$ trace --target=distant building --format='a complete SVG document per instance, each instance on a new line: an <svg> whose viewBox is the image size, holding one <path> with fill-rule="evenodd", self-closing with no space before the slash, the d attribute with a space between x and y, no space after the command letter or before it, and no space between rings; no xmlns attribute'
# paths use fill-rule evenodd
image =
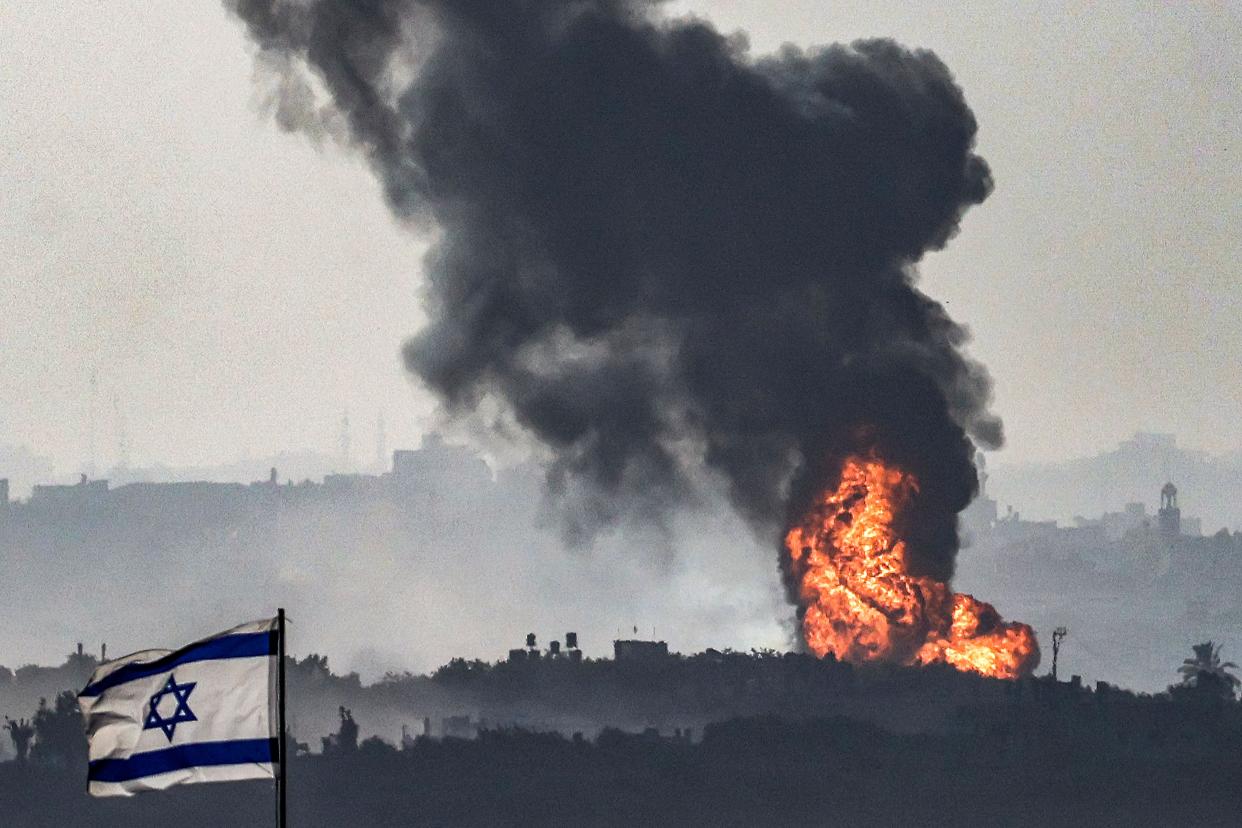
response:
<svg viewBox="0 0 1242 828"><path fill-rule="evenodd" d="M1020 512L1014 510L1011 504L1007 509L1005 514L996 520L993 527L995 534L1010 538L1021 538L1053 534L1061 530L1055 520L1032 521L1023 519Z"/></svg>
<svg viewBox="0 0 1242 828"><path fill-rule="evenodd" d="M1075 527L1082 529L1098 528L1102 530L1106 539L1110 541L1118 541L1130 533L1150 525L1150 518L1143 503L1139 502L1126 503L1122 512L1106 512L1098 518L1086 518L1076 514L1074 521Z"/></svg>
<svg viewBox="0 0 1242 828"><path fill-rule="evenodd" d="M668 644L664 641L650 641L630 639L630 640L614 640L614 657L617 662L656 661L666 659L669 655Z"/></svg>
<svg viewBox="0 0 1242 828"><path fill-rule="evenodd" d="M442 735L446 738L472 739L478 737L479 725L472 721L470 715L453 715L442 718Z"/></svg>
<svg viewBox="0 0 1242 828"><path fill-rule="evenodd" d="M27 502L13 501L10 508L16 516L44 521L50 528L63 517L106 511L117 525L132 517L140 523L144 514L183 515L209 520L240 515L256 510L273 513L282 505L297 502L358 502L366 499L407 498L416 493L441 494L484 488L495 481L488 463L465 447L447 445L437 435L428 435L420 449L394 451L392 470L377 475L354 473L324 473L320 483L305 479L295 484L291 478L282 486L277 468L272 467L264 480L247 484L206 480L90 479L84 474L78 482L68 485L34 484ZM0 478L0 511L10 506L8 481Z"/></svg>
<svg viewBox="0 0 1242 828"><path fill-rule="evenodd" d="M977 496L959 516L959 524L968 543L974 538L987 532L994 527L998 518L998 503L988 495L987 488L988 476L985 457L982 452L977 452L975 458L979 488Z"/></svg>
<svg viewBox="0 0 1242 828"><path fill-rule="evenodd" d="M69 505L93 502L98 502L109 494L109 482L105 480L90 480L83 473L78 483L70 485L33 485L30 501L31 505Z"/></svg>
<svg viewBox="0 0 1242 828"><path fill-rule="evenodd" d="M492 470L482 458L461 447L447 444L438 434L424 435L421 446L418 450L397 450L393 452L391 478L399 488L408 489L427 485L428 481L435 480L442 486L453 488L486 485L493 480Z"/></svg>

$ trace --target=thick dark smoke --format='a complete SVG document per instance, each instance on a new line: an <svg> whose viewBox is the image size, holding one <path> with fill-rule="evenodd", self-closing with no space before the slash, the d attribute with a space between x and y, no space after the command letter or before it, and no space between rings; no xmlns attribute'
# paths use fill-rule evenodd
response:
<svg viewBox="0 0 1242 828"><path fill-rule="evenodd" d="M916 473L924 483L911 546L921 571L947 579L957 545L955 516L976 491L972 444L1000 444L1001 423L987 412L990 380L961 350L967 333L915 286L915 262L953 237L964 211L991 191L989 167L973 150L977 124L951 74L937 56L881 39L754 57L741 36L723 36L702 20L666 20L653 3L609 0L227 0L259 46L281 126L344 139L369 161L396 215L437 233L426 264L428 326L405 345L406 366L458 414L495 404L549 449L551 490L565 496L573 528L584 535L627 515L658 519L699 492L706 476L723 478L737 507L761 532L770 533L833 475L845 454L871 448Z"/></svg>

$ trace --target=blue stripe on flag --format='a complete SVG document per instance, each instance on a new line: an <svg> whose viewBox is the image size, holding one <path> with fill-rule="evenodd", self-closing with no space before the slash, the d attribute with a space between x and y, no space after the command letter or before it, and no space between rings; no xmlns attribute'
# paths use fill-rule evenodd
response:
<svg viewBox="0 0 1242 828"><path fill-rule="evenodd" d="M196 767L275 762L278 748L277 740L272 738L195 743L137 754L125 759L102 759L89 762L88 780L102 782L121 782L173 771Z"/></svg>
<svg viewBox="0 0 1242 828"><path fill-rule="evenodd" d="M278 633L273 630L251 633L242 633L222 636L196 643L162 657L154 661L128 664L83 689L79 696L97 696L109 688L134 680L160 674L182 664L198 661L273 655L277 653Z"/></svg>

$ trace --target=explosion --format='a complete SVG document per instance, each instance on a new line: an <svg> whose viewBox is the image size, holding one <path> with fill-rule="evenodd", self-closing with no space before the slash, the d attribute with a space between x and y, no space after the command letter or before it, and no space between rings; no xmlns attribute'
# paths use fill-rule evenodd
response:
<svg viewBox="0 0 1242 828"><path fill-rule="evenodd" d="M917 477L876 457L854 456L845 460L836 489L824 491L801 521L787 532L785 546L799 589L803 635L808 648L820 658L831 652L836 658L853 662L886 661L907 665L939 663L997 678L1015 678L1031 673L1039 661L1039 649L1033 630L1026 624L1002 621L994 607L967 594L955 594L946 582L910 573L907 546L897 530L903 510L920 493Z"/></svg>

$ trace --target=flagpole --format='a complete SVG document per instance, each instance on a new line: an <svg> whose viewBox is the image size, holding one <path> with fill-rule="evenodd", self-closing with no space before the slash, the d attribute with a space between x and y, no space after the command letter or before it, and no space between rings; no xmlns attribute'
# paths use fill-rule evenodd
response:
<svg viewBox="0 0 1242 828"><path fill-rule="evenodd" d="M286 828L287 808L287 770L286 709L285 700L286 692L285 647L285 610L279 607L277 615L278 646L278 666L277 685L278 695L278 726L279 736L278 740L277 811L277 828Z"/></svg>

